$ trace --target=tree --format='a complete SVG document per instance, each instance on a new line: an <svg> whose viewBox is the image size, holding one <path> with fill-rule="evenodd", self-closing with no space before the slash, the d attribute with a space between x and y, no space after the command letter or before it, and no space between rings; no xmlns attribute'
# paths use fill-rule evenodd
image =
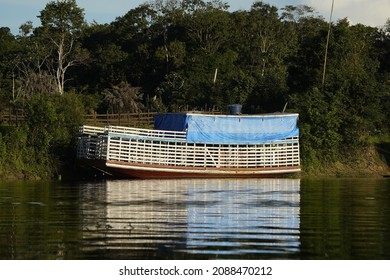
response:
<svg viewBox="0 0 390 280"><path fill-rule="evenodd" d="M289 57L289 70L288 84L292 92L305 92L314 87L318 87L322 76L322 70L326 40L327 24L321 17L301 17L297 24L293 23L297 40L297 49L295 53Z"/></svg>
<svg viewBox="0 0 390 280"><path fill-rule="evenodd" d="M142 82L146 86L142 88L150 88L158 79L153 76L161 73L155 69L153 44L155 43L155 35L152 27L156 19L156 12L148 5L144 4L129 11L123 16L116 19L111 25L112 31L114 36L113 41L123 52L127 53L127 58L123 61L121 69L126 75L126 80L133 85L139 86Z"/></svg>
<svg viewBox="0 0 390 280"><path fill-rule="evenodd" d="M384 26L380 29L379 40L377 41L379 52L380 63L381 63L380 67L381 72L386 74L388 78L388 82L390 85L390 18L389 18Z"/></svg>
<svg viewBox="0 0 390 280"><path fill-rule="evenodd" d="M48 3L45 8L41 12L39 17L42 25L36 32L37 36L43 38L51 55L48 57L47 62L48 71L55 77L58 92L61 96L64 93L66 80L66 73L69 68L85 60L86 58L86 54L79 43L78 40L82 34L82 31L85 25L83 9L78 7L75 0L65 0L61 1L57 0Z"/></svg>
<svg viewBox="0 0 390 280"><path fill-rule="evenodd" d="M381 104L384 112L386 113L385 122L383 122L384 132L390 135L390 110L387 108L390 108L390 17L386 23L384 27L380 31L379 37L380 36L379 40L376 40L379 57L380 67L379 72L380 70L380 78L382 82L384 89L385 94L382 98Z"/></svg>
<svg viewBox="0 0 390 280"><path fill-rule="evenodd" d="M14 74L13 70L14 64L14 54L18 47L17 42L14 37L11 33L9 28L3 27L0 30L0 101L9 100L14 87ZM0 108L6 102L0 102Z"/></svg>
<svg viewBox="0 0 390 280"><path fill-rule="evenodd" d="M113 85L111 89L106 89L103 93L105 97L105 100L108 104L111 112L114 113L132 112L136 113L137 112L141 112L144 107L142 103L142 99L143 95L139 87L133 87L126 82L121 82L117 85Z"/></svg>
<svg viewBox="0 0 390 280"><path fill-rule="evenodd" d="M338 22L334 29L334 37L329 55L329 60L330 64L328 81L326 83L327 90L335 92L337 90L342 91L339 97L343 102L346 109L341 117L344 121L342 135L351 148L354 148L367 145L369 137L374 135L376 129L385 121L383 112L377 109L381 108L381 100L384 93L376 77L379 69L379 65L378 56L374 47L375 42L378 34L376 28L366 26L359 24L351 26L346 18Z"/></svg>
<svg viewBox="0 0 390 280"><path fill-rule="evenodd" d="M171 66L177 67L180 64L182 64L183 56L183 50L185 50L185 46L182 42L175 40L171 42L170 39L170 32L172 29L174 30L175 25L179 17L181 17L181 4L179 0L155 0L150 2L150 8L155 11L154 20L152 31L155 35L153 37L157 39L157 44L156 57L162 59L165 63L165 67L166 75L168 75L170 71Z"/></svg>
<svg viewBox="0 0 390 280"><path fill-rule="evenodd" d="M31 98L34 94L42 94L49 95L57 92L57 89L55 77L48 71L47 64L50 54L42 38L31 34L33 27L28 21L20 27L20 36L17 37L19 48L15 51L14 62L17 77L16 84L17 85L13 95L13 100L20 100L24 101Z"/></svg>
<svg viewBox="0 0 390 280"><path fill-rule="evenodd" d="M351 154L357 154L369 145L370 137L380 134L384 129L387 109L383 106L386 91L378 78L379 63L377 50L374 45L379 41L377 29L359 24L351 26L346 18L332 25L332 32L330 36L329 45L327 76L325 86L321 91L321 66L325 48L326 24L314 18L308 18L298 23L298 34L300 44L296 57L291 59L290 76L291 83L292 91L290 95L291 104L300 112L300 121L302 140L302 155L306 163L331 163L351 159Z"/></svg>
<svg viewBox="0 0 390 280"><path fill-rule="evenodd" d="M199 0L196 7L191 6L190 12L186 13L183 19L183 24L194 47L199 48L208 55L212 55L216 53L221 46L230 38L229 28L230 22L230 18L227 11L228 6L220 1L217 1L205 3Z"/></svg>
<svg viewBox="0 0 390 280"><path fill-rule="evenodd" d="M309 18L313 18L317 17L316 12L312 7L305 5L291 6L293 5L288 5L281 9L284 11L282 12L281 19L288 22L292 22L298 25L298 24L302 22L302 20Z"/></svg>
<svg viewBox="0 0 390 280"><path fill-rule="evenodd" d="M295 51L295 38L288 28L280 21L277 7L261 2L255 2L248 13L244 24L243 35L247 42L246 51L242 55L251 74L257 82L252 93L248 98L248 102L251 106L251 112L266 112L282 110L286 101L287 85L287 79L288 75L286 61L289 56Z"/></svg>

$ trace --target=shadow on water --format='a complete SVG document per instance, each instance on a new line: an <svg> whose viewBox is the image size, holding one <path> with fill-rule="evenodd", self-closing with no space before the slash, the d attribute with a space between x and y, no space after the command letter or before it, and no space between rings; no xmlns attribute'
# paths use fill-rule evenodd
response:
<svg viewBox="0 0 390 280"><path fill-rule="evenodd" d="M196 179L191 180L114 180L68 184L48 182L32 182L0 183L0 259L223 259L390 259L390 180L357 179L313 180L285 179L220 179L206 180Z"/></svg>
<svg viewBox="0 0 390 280"><path fill-rule="evenodd" d="M382 161L386 162L389 168L390 166L390 142L382 142L376 144L376 149Z"/></svg>
<svg viewBox="0 0 390 280"><path fill-rule="evenodd" d="M0 259L71 259L76 257L75 253L78 249L78 243L82 235L79 229L80 218L79 215L79 206L80 200L77 189L54 185L50 182L34 181L23 181L19 182L0 182Z"/></svg>
<svg viewBox="0 0 390 280"><path fill-rule="evenodd" d="M325 180L305 180L301 182L301 228L301 258L306 259L390 259L390 179L327 179Z"/></svg>

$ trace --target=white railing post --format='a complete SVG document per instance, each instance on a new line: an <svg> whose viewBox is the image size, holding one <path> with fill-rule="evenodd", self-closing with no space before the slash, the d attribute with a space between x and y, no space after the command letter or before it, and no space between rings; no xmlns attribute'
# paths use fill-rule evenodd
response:
<svg viewBox="0 0 390 280"><path fill-rule="evenodd" d="M110 143L111 137L108 133L107 138L107 142L106 155L106 159L107 161L110 160L111 156L110 155Z"/></svg>

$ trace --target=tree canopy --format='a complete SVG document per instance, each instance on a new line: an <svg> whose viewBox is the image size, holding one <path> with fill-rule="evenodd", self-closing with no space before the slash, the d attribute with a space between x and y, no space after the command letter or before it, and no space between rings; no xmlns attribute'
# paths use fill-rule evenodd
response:
<svg viewBox="0 0 390 280"><path fill-rule="evenodd" d="M229 12L227 4L220 0L207 1L197 0L184 1L172 0L159 0L149 1L119 16L109 24L85 23L83 10L77 5L76 0L50 1L40 13L41 26L34 28L30 22L21 25L21 33L15 37L6 26L0 29L0 97L3 104L22 102L35 94L61 95L75 91L92 110L116 112L148 110L164 110L175 111L184 108L198 109L206 107L217 107L224 111L229 103L242 103L244 113L255 113L281 111L287 105L287 110L300 113L303 158L305 162L334 161L353 150L366 145L370 137L390 134L390 20L381 28L350 24L346 18L331 23L325 83L322 87L322 72L329 24L312 7L300 5L296 6L289 5L281 9L261 1L254 2L251 9ZM85 102L92 99L96 102Z"/></svg>

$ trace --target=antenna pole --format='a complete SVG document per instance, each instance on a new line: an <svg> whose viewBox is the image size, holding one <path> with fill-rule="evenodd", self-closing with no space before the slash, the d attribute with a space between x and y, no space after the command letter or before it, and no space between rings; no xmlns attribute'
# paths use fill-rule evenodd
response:
<svg viewBox="0 0 390 280"><path fill-rule="evenodd" d="M328 49L329 42L330 38L331 24L333 12L334 4L334 0L332 0L332 3L330 17L329 21L328 30L326 46L325 52L324 65L323 69L322 86L322 91L324 88L326 72L327 61Z"/></svg>
<svg viewBox="0 0 390 280"><path fill-rule="evenodd" d="M215 71L213 82L215 85L216 81L218 72L218 68L216 68Z"/></svg>

